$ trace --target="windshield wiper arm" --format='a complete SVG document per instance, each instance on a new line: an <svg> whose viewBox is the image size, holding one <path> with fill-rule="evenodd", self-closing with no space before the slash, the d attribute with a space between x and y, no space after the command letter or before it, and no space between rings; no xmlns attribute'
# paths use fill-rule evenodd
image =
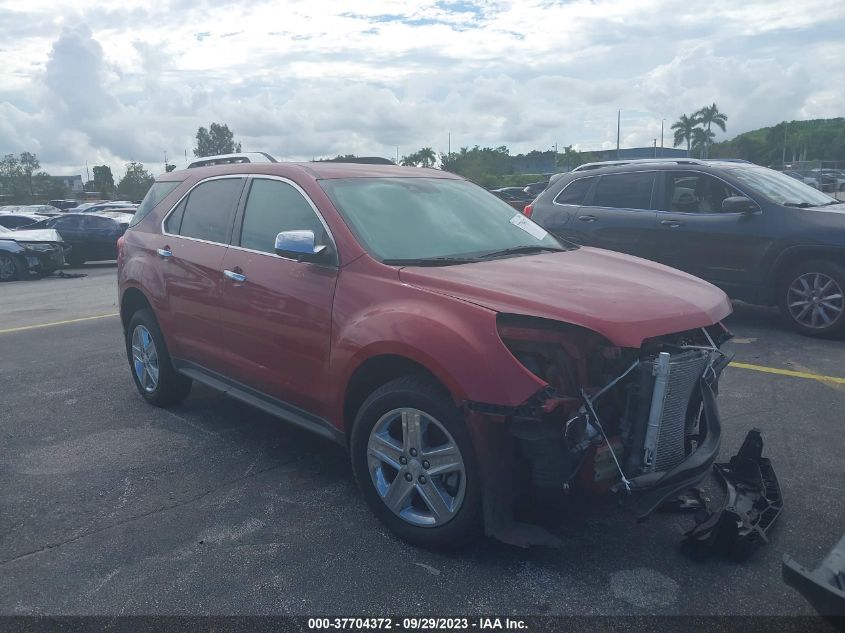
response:
<svg viewBox="0 0 845 633"><path fill-rule="evenodd" d="M489 258L514 254L523 254L536 253L544 251L562 252L566 249L552 246L530 245L524 245L490 252L480 255L481 258Z"/></svg>
<svg viewBox="0 0 845 633"><path fill-rule="evenodd" d="M807 202L787 202L783 204L785 206L799 208L808 208L816 205Z"/></svg>

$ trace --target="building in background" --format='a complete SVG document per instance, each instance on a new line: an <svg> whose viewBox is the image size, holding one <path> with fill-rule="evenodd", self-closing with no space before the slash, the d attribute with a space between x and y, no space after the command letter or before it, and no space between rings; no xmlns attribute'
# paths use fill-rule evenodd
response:
<svg viewBox="0 0 845 633"><path fill-rule="evenodd" d="M70 194L81 193L83 190L83 181L81 175L74 175L70 176L50 176L54 184L60 184L66 188Z"/></svg>

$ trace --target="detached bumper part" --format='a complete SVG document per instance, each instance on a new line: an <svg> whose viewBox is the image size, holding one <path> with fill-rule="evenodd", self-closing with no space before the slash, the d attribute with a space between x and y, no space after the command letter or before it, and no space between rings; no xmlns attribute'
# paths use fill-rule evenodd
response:
<svg viewBox="0 0 845 633"><path fill-rule="evenodd" d="M780 514L783 504L779 484L769 459L762 457L763 442L758 429L752 429L748 433L738 453L727 463L715 464L713 468L726 488L723 510L702 515L697 525L685 535L684 548L696 558L702 558L712 551L718 551L736 560L744 560L762 543L768 542L767 533Z"/></svg>
<svg viewBox="0 0 845 633"><path fill-rule="evenodd" d="M783 556L782 575L786 584L796 589L821 615L837 619L834 623L845 632L845 536L843 536L817 568L811 571L803 567L787 555Z"/></svg>

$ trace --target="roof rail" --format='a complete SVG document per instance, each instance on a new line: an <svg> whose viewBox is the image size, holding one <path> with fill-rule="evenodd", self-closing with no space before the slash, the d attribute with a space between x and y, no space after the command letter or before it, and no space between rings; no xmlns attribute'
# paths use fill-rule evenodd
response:
<svg viewBox="0 0 845 633"><path fill-rule="evenodd" d="M602 168L606 167L643 164L667 164L690 165L702 165L707 164L703 161L698 159L686 158L673 159L669 158L651 158L647 159L636 159L622 160L602 161L587 163L580 165L571 171L583 171Z"/></svg>
<svg viewBox="0 0 845 633"><path fill-rule="evenodd" d="M233 153L202 157L190 163L187 168L191 168L204 167L214 165L219 165L245 163L275 163L277 160L265 152L244 152L242 153Z"/></svg>

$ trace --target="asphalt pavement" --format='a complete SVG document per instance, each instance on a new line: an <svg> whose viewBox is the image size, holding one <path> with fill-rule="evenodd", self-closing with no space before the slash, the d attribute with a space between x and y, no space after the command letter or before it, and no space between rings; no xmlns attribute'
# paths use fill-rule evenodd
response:
<svg viewBox="0 0 845 633"><path fill-rule="evenodd" d="M812 568L845 531L842 418L845 407L845 384L730 367L722 378L720 400L724 431L722 458L733 455L750 427L759 427L783 489L786 507L767 544L744 564L718 559L694 563L679 550L682 532L693 524L689 515L657 514L642 524L612 504L555 508L562 548L516 549L485 538L458 552L432 552L407 545L387 532L367 509L354 484L344 450L201 386L183 405L170 412L148 406L134 390L125 355L117 312L114 264L83 265L84 278L17 282L0 286L0 614L331 614L335 615L562 614L812 614L810 606L780 580L781 555L786 552ZM845 342L811 340L786 331L772 310L739 305L728 322L737 337L728 347L747 365L838 377L845 376ZM718 500L718 485L711 479L707 487Z"/></svg>

